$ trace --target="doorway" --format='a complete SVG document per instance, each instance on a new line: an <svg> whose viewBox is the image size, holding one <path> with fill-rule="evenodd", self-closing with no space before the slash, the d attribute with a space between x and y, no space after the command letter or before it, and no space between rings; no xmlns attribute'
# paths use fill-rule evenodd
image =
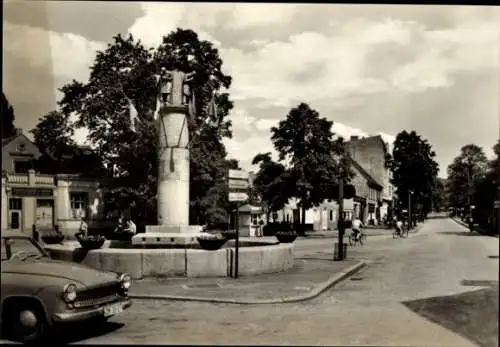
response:
<svg viewBox="0 0 500 347"><path fill-rule="evenodd" d="M21 198L13 198L9 199L9 225L11 230L15 230L17 231L22 230L22 202L23 202Z"/></svg>
<svg viewBox="0 0 500 347"><path fill-rule="evenodd" d="M21 228L21 220L20 222L21 211L12 211L11 209L10 214L10 224L11 230L19 231Z"/></svg>

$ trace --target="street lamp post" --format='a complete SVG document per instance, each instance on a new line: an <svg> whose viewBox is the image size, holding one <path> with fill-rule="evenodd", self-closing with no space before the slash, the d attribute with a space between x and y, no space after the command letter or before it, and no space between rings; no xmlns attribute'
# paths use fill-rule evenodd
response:
<svg viewBox="0 0 500 347"><path fill-rule="evenodd" d="M411 197L414 191L410 190L408 192L408 230L411 230L412 228L412 214L411 201Z"/></svg>

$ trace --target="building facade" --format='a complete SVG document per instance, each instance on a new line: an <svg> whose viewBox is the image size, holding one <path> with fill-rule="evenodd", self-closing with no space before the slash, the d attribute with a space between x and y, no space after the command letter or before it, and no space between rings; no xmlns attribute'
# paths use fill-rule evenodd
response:
<svg viewBox="0 0 500 347"><path fill-rule="evenodd" d="M32 169L33 160L39 158L42 154L38 147L19 131L15 137L3 142L2 151L2 207L1 230L18 230L30 233L34 224L41 232L53 230L57 223L62 232L71 237L78 229L82 218L86 217L90 227L106 224L104 205L104 195L106 190L101 182L94 179L86 179L74 174L58 175L39 174Z"/></svg>
<svg viewBox="0 0 500 347"><path fill-rule="evenodd" d="M372 189L378 190L374 186L381 186L380 196L376 196L376 192L371 193L372 200L376 199L375 212L368 212L368 220L374 219L375 224L379 223L384 217L388 216L390 207L392 206L394 199L394 188L391 182L392 175L390 170L386 168L385 161L386 155L389 154L389 145L384 141L380 135L361 138L353 135L346 144L349 153L354 162L358 164L371 178L372 182ZM371 205L367 204L369 211L373 211L373 202Z"/></svg>

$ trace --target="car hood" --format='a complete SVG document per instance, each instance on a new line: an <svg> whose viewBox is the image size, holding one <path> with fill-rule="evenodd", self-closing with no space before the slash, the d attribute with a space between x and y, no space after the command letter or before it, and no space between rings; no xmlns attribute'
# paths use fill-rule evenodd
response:
<svg viewBox="0 0 500 347"><path fill-rule="evenodd" d="M87 287L93 287L117 281L117 275L116 273L99 270L81 264L47 259L34 262L3 262L2 267L2 273L15 273L27 275L42 276L64 279L78 283Z"/></svg>

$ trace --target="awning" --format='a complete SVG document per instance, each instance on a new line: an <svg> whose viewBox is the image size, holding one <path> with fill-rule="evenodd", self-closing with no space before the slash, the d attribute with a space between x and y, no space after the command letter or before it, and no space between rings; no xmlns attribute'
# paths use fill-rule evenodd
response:
<svg viewBox="0 0 500 347"><path fill-rule="evenodd" d="M242 206L238 209L240 213L253 213L258 214L263 213L263 211L261 207L257 206L253 206L249 204L247 204Z"/></svg>

